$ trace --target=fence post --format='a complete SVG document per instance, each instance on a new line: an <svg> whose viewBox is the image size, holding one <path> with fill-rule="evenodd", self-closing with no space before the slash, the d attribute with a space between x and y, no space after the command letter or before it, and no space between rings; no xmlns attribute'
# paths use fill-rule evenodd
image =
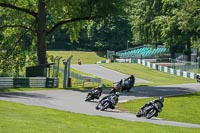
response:
<svg viewBox="0 0 200 133"><path fill-rule="evenodd" d="M63 85L63 89L67 89L65 88L69 87L69 83L70 71L70 63L73 56L72 54L68 59L64 60L63 63L65 65L64 70L64 78Z"/></svg>
<svg viewBox="0 0 200 133"><path fill-rule="evenodd" d="M200 67L200 57L198 55L197 59L199 69Z"/></svg>
<svg viewBox="0 0 200 133"><path fill-rule="evenodd" d="M63 57L59 56L61 57L57 56L54 58L54 61L55 65L53 67L52 77L58 77L59 69L59 67L60 59ZM54 71L54 69L55 69L55 70Z"/></svg>

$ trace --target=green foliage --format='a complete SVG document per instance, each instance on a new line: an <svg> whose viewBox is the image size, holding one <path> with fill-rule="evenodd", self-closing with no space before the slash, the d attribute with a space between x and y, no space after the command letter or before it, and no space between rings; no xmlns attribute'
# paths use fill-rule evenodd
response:
<svg viewBox="0 0 200 133"><path fill-rule="evenodd" d="M157 44L163 44L168 47L172 47L171 48L172 59L176 51L172 48L178 45L182 45L186 46L185 52L187 50L188 59L190 62L191 45L193 42L198 49L199 43L199 28L200 24L198 20L200 19L199 7L200 3L198 0L193 1L191 0L130 0L131 8L129 11L131 14L129 17L130 23L131 21L133 35L133 39L135 43L150 44L154 45Z"/></svg>
<svg viewBox="0 0 200 133"><path fill-rule="evenodd" d="M131 28L127 20L126 21L126 16L125 18L119 17L109 17L107 20L99 22L89 23L91 24L87 27L89 31L88 34L89 38L91 42L97 50L122 50L126 49L128 40L131 41L132 34L131 33Z"/></svg>
<svg viewBox="0 0 200 133"><path fill-rule="evenodd" d="M0 0L0 19L1 17L0 25L1 37L6 41L0 44L6 45L9 44L16 53L21 53L14 56L19 58L20 62L20 67L25 65L24 61L26 60L25 56L20 56L23 50L23 46L31 46L33 52L37 46L37 64L46 64L46 44L47 42L46 37L52 33L57 29L61 27L67 29L66 33L69 37L71 41L75 41L78 42L79 37L79 33L90 21L97 20L102 20L110 16L115 16L120 14L124 14L124 8L125 2L117 0L103 0L99 1L87 0L67 0L69 1L61 0L59 2L56 0L47 1L49 0L36 0L38 1L30 0L26 1L22 0ZM18 52L16 49L14 45L18 45ZM24 37L26 37L26 41L22 41ZM13 63L8 65L15 65ZM5 61L5 57L2 56ZM32 62L36 62L33 59Z"/></svg>
<svg viewBox="0 0 200 133"><path fill-rule="evenodd" d="M152 23L152 22L156 16L158 16L161 10L161 7L162 5L160 0L133 0L131 1L130 2L130 9L127 11L130 13L129 18L131 26L132 24L133 39L136 45L137 44L148 44L160 42L160 38L159 33L160 35L160 29L155 27L156 25Z"/></svg>

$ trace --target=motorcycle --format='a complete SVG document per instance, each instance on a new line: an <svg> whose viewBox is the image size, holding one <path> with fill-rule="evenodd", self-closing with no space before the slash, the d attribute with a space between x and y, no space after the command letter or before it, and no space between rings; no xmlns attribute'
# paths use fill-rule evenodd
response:
<svg viewBox="0 0 200 133"><path fill-rule="evenodd" d="M197 82L200 82L200 75L198 75L196 76Z"/></svg>
<svg viewBox="0 0 200 133"><path fill-rule="evenodd" d="M98 89L92 89L87 95L85 101L90 101L95 99L99 99L101 95L102 91L102 89L100 88Z"/></svg>
<svg viewBox="0 0 200 133"><path fill-rule="evenodd" d="M119 94L117 91L115 94L112 94L105 97L100 100L97 105L96 108L97 110L101 109L99 110L103 111L109 108L114 109L116 104L117 104L118 100Z"/></svg>
<svg viewBox="0 0 200 133"><path fill-rule="evenodd" d="M129 79L127 80L128 79L123 79L122 82L122 86L121 91L127 90L125 91L129 92L131 88L132 88L134 84L134 80Z"/></svg>
<svg viewBox="0 0 200 133"><path fill-rule="evenodd" d="M119 80L121 81L114 83L114 84L110 92L109 93L109 94L113 94L117 92L120 92L122 88L122 86L123 80Z"/></svg>
<svg viewBox="0 0 200 133"><path fill-rule="evenodd" d="M137 117L143 117L141 116L148 118L146 119L150 119L154 116L157 117L159 112L163 111L162 110L162 106L161 103L157 102L155 103L153 103L150 105L140 109L136 114Z"/></svg>

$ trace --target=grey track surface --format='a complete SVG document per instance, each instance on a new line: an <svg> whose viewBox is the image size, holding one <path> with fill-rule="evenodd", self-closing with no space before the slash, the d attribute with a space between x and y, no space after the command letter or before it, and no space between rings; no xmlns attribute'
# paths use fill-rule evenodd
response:
<svg viewBox="0 0 200 133"><path fill-rule="evenodd" d="M72 64L71 67L78 70L94 75L100 78L109 80L113 82L117 82L121 80L122 78L126 78L130 76L131 75L126 75L112 70L105 68L97 64L88 64L78 65ZM150 82L142 79L140 79L136 77L136 78L135 82L137 83L141 82L145 83L146 82Z"/></svg>
<svg viewBox="0 0 200 133"><path fill-rule="evenodd" d="M41 91L14 92L4 93L0 93L0 100L12 101L15 102L22 103L28 105L33 105L67 111L83 114L99 116L113 117L114 118L126 120L131 121L145 122L162 125L166 125L183 127L194 128L200 128L200 124L195 124L179 122L162 120L163 119L157 118L150 119L139 118L135 117L135 115L127 112L123 112L118 110L114 110L100 111L95 109L96 104L97 106L97 101L91 102L86 102L84 101L89 90L82 91L66 90L39 90ZM128 100L142 98L146 97L169 96L176 95L185 94L193 92L200 91L200 84L198 83L192 83L190 84L172 85L168 85L156 87L135 87L131 89L131 92L127 93L128 92L123 92L119 98L119 102L123 102ZM103 95L102 97L108 94L109 90L105 90L103 91Z"/></svg>

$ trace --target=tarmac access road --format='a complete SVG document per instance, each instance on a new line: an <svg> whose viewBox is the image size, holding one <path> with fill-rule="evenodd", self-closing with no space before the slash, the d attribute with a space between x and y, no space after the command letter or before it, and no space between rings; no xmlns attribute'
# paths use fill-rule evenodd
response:
<svg viewBox="0 0 200 133"><path fill-rule="evenodd" d="M71 67L80 71L94 75L100 78L109 80L113 82L117 82L124 78L126 78L130 76L130 75L123 74L119 72L111 70L107 68L101 66L97 64L84 64L80 65L72 64ZM145 83L146 82L150 82L146 80L145 80L135 77L136 78L135 81L137 83L141 83L141 82Z"/></svg>

